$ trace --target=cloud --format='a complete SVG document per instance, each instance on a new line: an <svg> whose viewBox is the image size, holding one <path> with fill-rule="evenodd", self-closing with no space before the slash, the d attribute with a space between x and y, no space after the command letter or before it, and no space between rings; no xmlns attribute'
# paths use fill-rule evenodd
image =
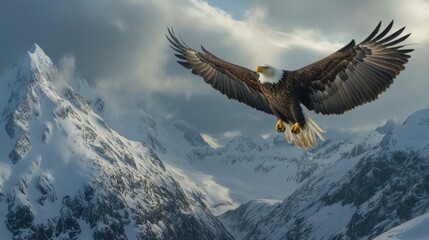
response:
<svg viewBox="0 0 429 240"><path fill-rule="evenodd" d="M59 74L63 81L67 83L72 81L77 77L73 75L77 74L76 73L75 57L73 55L69 54L66 54L63 56L58 60L57 67L59 70Z"/></svg>
<svg viewBox="0 0 429 240"><path fill-rule="evenodd" d="M223 137L228 138L232 138L242 135L242 134L239 130L236 130L232 131L228 131L224 133L223 132Z"/></svg>
<svg viewBox="0 0 429 240"><path fill-rule="evenodd" d="M132 108L142 108L155 116L181 118L208 134L219 134L229 131L238 130L244 134L272 132L276 119L237 102L231 101L178 64L165 38L166 28L172 26L192 48L198 49L201 44L221 58L252 69L257 65L267 63L290 70L302 67L331 53L349 42L353 37L358 42L366 37L380 20L386 23L395 18L397 28L407 24L407 32L412 32L409 43L418 43L406 71L401 74L391 88L376 101L340 116L311 115L326 128L353 129L380 124L389 118L405 119L412 112L429 105L426 92L429 87L425 72L429 54L428 45L429 28L425 25L428 21L429 3L423 0L402 1L398 0L360 1L331 0L322 2L281 0L217 1L183 0L97 0L53 1L45 0L31 1L6 1L0 9L2 33L0 37L0 71L4 72L32 43L37 42L60 67L65 78L85 79L118 110Z"/></svg>

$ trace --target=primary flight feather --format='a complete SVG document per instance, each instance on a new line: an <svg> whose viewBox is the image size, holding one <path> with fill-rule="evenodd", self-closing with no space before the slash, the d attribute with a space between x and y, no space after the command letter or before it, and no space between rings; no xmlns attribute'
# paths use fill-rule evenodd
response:
<svg viewBox="0 0 429 240"><path fill-rule="evenodd" d="M393 79L404 69L410 55L406 54L414 49L403 49L404 45L397 45L408 38L410 34L401 35L405 28L404 27L388 35L393 25L393 21L379 34L381 21L373 32L364 40L356 45L354 40L334 53L316 62L297 70L291 71L278 69L268 65L258 66L255 71L230 63L219 58L202 47L202 52L196 51L177 38L173 30L169 28L167 38L176 52L175 56L179 58L179 63L186 68L191 69L192 73L200 76L214 88L230 98L246 104L260 111L277 116L276 131L284 132L289 143L294 142L297 147L307 148L316 146L316 134L322 141L324 131L318 124L304 114L301 105L317 113L328 114L341 114L358 106L374 100L393 83Z"/></svg>

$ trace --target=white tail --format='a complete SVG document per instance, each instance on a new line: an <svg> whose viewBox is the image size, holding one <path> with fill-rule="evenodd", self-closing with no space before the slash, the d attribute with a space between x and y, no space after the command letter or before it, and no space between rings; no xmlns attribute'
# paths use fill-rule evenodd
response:
<svg viewBox="0 0 429 240"><path fill-rule="evenodd" d="M315 135L317 135L320 140L325 141L324 135L323 135L326 131L310 118L305 115L304 115L306 123L306 126L303 130L302 127L300 133L296 134L291 133L291 130L292 124L287 124L285 123L286 128L285 132L286 138L289 144L290 143L294 142L295 146L299 148L303 148L307 149L313 147L315 147L317 144Z"/></svg>

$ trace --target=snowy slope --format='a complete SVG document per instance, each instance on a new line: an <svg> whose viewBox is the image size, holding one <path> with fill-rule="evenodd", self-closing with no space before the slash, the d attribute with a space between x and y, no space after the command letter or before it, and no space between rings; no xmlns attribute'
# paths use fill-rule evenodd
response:
<svg viewBox="0 0 429 240"><path fill-rule="evenodd" d="M224 214L219 217L222 222L229 232L233 235L235 239L242 239L246 236L248 232L252 231L256 226L259 220L265 217L269 214L272 207L280 204L280 201L276 201L264 199L260 199L258 200L254 200L247 203L241 205L237 208Z"/></svg>
<svg viewBox="0 0 429 240"><path fill-rule="evenodd" d="M373 240L425 240L429 239L429 212L422 215L406 222L398 226L393 228L377 237Z"/></svg>
<svg viewBox="0 0 429 240"><path fill-rule="evenodd" d="M22 56L13 69L0 78L0 109L2 113L0 121L0 212L0 239L7 239L186 239L232 239L229 234L215 217L205 208L185 195L183 191L167 170L154 151L138 142L131 141L123 137L107 126L85 101L60 79L52 62L36 44Z"/></svg>
<svg viewBox="0 0 429 240"><path fill-rule="evenodd" d="M338 161L324 171L312 177L289 197L283 201L263 208L265 212L261 213L256 220L245 219L254 226L250 231L244 226L239 226L243 221L236 222L238 209L226 213L219 218L228 229L243 230L238 232L233 232L237 237L244 236L245 239L371 239L392 228L406 221L428 212L429 208L429 190L428 186L429 178L429 108L413 114L403 125L390 127L391 123L375 132L369 133L367 140L349 150L350 155L345 155ZM388 134L379 136L380 132ZM345 145L338 146L342 149Z"/></svg>

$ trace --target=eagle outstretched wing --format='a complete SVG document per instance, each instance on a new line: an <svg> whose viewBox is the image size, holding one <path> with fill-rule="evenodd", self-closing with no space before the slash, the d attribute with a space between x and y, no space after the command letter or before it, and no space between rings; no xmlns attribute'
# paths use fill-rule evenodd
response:
<svg viewBox="0 0 429 240"><path fill-rule="evenodd" d="M189 47L181 40L177 38L172 29L168 29L168 34L167 38L171 44L170 47L178 53L174 55L180 59L178 63L187 68L192 70L192 73L200 76L214 88L227 96L228 98L233 99L246 104L258 110L265 112L269 114L273 114L268 101L262 92L258 83L259 74L246 68L227 62L217 57L209 52L201 46L203 52L196 51Z"/></svg>
<svg viewBox="0 0 429 240"><path fill-rule="evenodd" d="M354 40L336 52L325 58L298 70L292 72L294 80L299 81L299 99L309 110L313 110L317 113L328 114L339 114L352 109L357 106L374 100L392 84L394 79L404 67L410 56L406 54L414 50L412 49L402 49L404 45L397 45L409 37L410 33L398 38L406 27L400 29L388 36L385 35L391 30L393 24L392 20L385 30L378 34L381 25L381 21L372 33L363 41L356 46Z"/></svg>

